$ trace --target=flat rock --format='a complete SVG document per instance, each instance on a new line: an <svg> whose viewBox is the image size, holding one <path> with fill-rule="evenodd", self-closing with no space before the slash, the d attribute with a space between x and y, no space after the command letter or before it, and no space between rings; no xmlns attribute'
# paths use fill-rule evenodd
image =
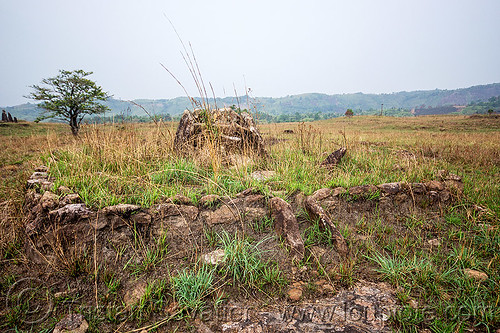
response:
<svg viewBox="0 0 500 333"><path fill-rule="evenodd" d="M430 181L424 184L426 185L427 190L432 191L441 191L445 189L444 183L437 181L432 180L434 181Z"/></svg>
<svg viewBox="0 0 500 333"><path fill-rule="evenodd" d="M198 215L199 211L198 207L186 205L179 205L168 203L166 204L161 204L156 206L155 209L160 215L163 218L174 216L181 216L186 219L192 220L192 221L196 219Z"/></svg>
<svg viewBox="0 0 500 333"><path fill-rule="evenodd" d="M301 292L300 288L293 287L288 291L287 296L291 302L284 304L275 304L271 309L267 308L261 310L245 306L244 304L234 303L225 311L231 315L217 327L219 331L230 333L253 332L301 332L328 333L335 332L354 333L377 332L392 332L389 322L389 318L399 307L393 290L387 285L381 283L377 284L361 281L352 288L347 290L342 290L333 297L324 297L313 302L300 302ZM323 286L324 292L329 292L329 288Z"/></svg>
<svg viewBox="0 0 500 333"><path fill-rule="evenodd" d="M370 194L375 192L379 189L376 186L372 185L362 185L360 186L356 186L349 188L349 194L352 195L361 195Z"/></svg>
<svg viewBox="0 0 500 333"><path fill-rule="evenodd" d="M236 207L230 207L225 205L213 211L204 212L204 216L207 223L211 225L218 224L227 224L234 223L240 220L240 216Z"/></svg>
<svg viewBox="0 0 500 333"><path fill-rule="evenodd" d="M396 182L392 183L386 183L378 185L378 187L382 192L390 194L397 194L401 189L400 183L399 182Z"/></svg>
<svg viewBox="0 0 500 333"><path fill-rule="evenodd" d="M275 171L265 170L261 170L253 172L251 175L250 175L252 179L259 181L265 181L272 178L276 176L276 172Z"/></svg>
<svg viewBox="0 0 500 333"><path fill-rule="evenodd" d="M49 216L53 219L55 219L61 222L67 222L76 221L82 218L87 218L92 212L83 204L70 204L49 212Z"/></svg>
<svg viewBox="0 0 500 333"><path fill-rule="evenodd" d="M48 179L49 177L48 173L46 172L34 172L30 177L30 179L34 180L39 179Z"/></svg>
<svg viewBox="0 0 500 333"><path fill-rule="evenodd" d="M83 315L79 314L67 314L54 328L53 333L83 333L87 332L89 326Z"/></svg>
<svg viewBox="0 0 500 333"><path fill-rule="evenodd" d="M207 264L217 265L225 261L225 252L223 249L219 249L206 254L201 255L201 262Z"/></svg>
<svg viewBox="0 0 500 333"><path fill-rule="evenodd" d="M145 295L147 286L146 282L142 281L138 281L133 285L128 288L123 298L126 308L130 309L133 306L138 303L141 298Z"/></svg>
<svg viewBox="0 0 500 333"><path fill-rule="evenodd" d="M47 173L48 171L48 167L43 165L41 165L35 168L35 172L43 172Z"/></svg>
<svg viewBox="0 0 500 333"><path fill-rule="evenodd" d="M488 275L485 273L480 271L469 269L464 269L463 271L466 276L480 282L488 280Z"/></svg>
<svg viewBox="0 0 500 333"><path fill-rule="evenodd" d="M141 209L141 207L137 205L127 204L119 204L117 205L105 207L101 210L102 213L107 215L112 214L123 215L127 215L132 213Z"/></svg>

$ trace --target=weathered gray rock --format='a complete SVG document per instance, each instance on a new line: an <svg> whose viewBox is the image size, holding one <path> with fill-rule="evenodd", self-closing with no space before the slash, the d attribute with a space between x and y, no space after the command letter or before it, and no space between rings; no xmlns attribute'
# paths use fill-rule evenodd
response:
<svg viewBox="0 0 500 333"><path fill-rule="evenodd" d="M288 296L292 303L276 304L271 309L267 308L261 310L245 306L244 304L233 303L228 311L229 315L222 324L218 327L219 331L228 333L257 332L308 332L321 333L342 332L346 333L377 332L392 332L389 322L389 318L399 307L394 291L384 284L375 284L362 281L349 290L343 290L333 297L319 299L315 302L297 302L300 290L294 286ZM322 288L326 292L331 291L325 283Z"/></svg>
<svg viewBox="0 0 500 333"><path fill-rule="evenodd" d="M88 218L92 212L83 204L70 204L55 210L49 212L49 217L54 220L60 223L67 223L71 222L76 221L83 218Z"/></svg>
<svg viewBox="0 0 500 333"><path fill-rule="evenodd" d="M324 210L314 198L310 196L306 200L306 209L309 215L314 219L319 219L322 227L328 229L331 233L333 239L336 244L337 251L341 254L346 255L349 251L346 242L344 238L340 233L331 219L329 218Z"/></svg>
<svg viewBox="0 0 500 333"><path fill-rule="evenodd" d="M89 326L83 315L79 314L67 314L55 327L52 333L83 333L87 332Z"/></svg>
<svg viewBox="0 0 500 333"><path fill-rule="evenodd" d="M292 250L293 259L300 260L304 257L304 244L301 236L296 218L290 205L285 200L275 197L269 200L269 203L271 211L271 215L274 220L274 227L277 234L287 240L288 243Z"/></svg>
<svg viewBox="0 0 500 333"><path fill-rule="evenodd" d="M198 109L191 112L186 110L180 120L175 137L174 144L182 153L186 150L200 149L207 145L214 145L220 148L221 152L228 153L238 153L245 154L252 152L260 156L267 156L264 146L263 140L259 132L254 120L250 114L246 112L239 113L229 108L215 109L206 110ZM215 137L209 134L211 129L216 129L219 134Z"/></svg>

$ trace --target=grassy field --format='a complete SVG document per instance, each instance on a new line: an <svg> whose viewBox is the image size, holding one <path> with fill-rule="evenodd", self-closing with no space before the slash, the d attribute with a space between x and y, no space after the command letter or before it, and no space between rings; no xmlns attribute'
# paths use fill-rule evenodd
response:
<svg viewBox="0 0 500 333"><path fill-rule="evenodd" d="M394 287L403 307L392 319L392 326L399 331L416 332L427 328L435 332L460 332L465 330L490 331L500 326L500 119L492 117L436 116L401 118L365 116L327 120L318 122L270 124L260 126L270 158L233 156L232 161L209 149L192 157L179 155L173 141L176 127L175 123L143 124L112 124L83 127L79 138L73 138L66 124L9 124L0 128L0 139L3 149L0 155L0 169L3 175L0 185L0 203L1 289L3 295L15 279L21 265L29 275L29 264L23 254L23 204L26 180L35 167L41 164L47 165L56 181L54 186L66 185L78 194L89 207L99 208L120 203L132 203L148 207L181 193L195 202L204 194L233 195L249 187L287 199L299 191L307 195L320 188L394 182L423 182L436 179L438 170L447 170L462 177L465 187L462 196L446 209L438 225L429 225L430 221L410 220L405 225L405 232L400 234L380 223L367 225L360 221L357 227L373 240L368 245L357 243L347 229L344 233L353 255L338 268L340 283L348 287L361 276L369 276L375 281L387 281ZM186 272L172 279L173 289L189 290L194 283L199 291L194 301L199 300L213 280L212 273L200 268L195 276ZM340 147L347 147L347 154L339 165L331 171L318 166L327 155ZM488 279L480 284L464 275L463 269L473 269L488 273ZM266 182L257 181L250 175L257 170L275 171L275 175ZM429 232L441 241L438 247L426 247ZM168 288L160 283L151 287L155 298ZM11 319L3 328L15 329L16 321ZM5 318L12 318L7 309L0 314ZM184 303L193 306L188 296Z"/></svg>

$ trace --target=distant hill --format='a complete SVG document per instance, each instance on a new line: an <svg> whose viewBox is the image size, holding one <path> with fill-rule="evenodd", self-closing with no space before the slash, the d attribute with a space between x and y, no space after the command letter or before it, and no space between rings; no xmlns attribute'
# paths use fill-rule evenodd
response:
<svg viewBox="0 0 500 333"><path fill-rule="evenodd" d="M259 97L250 99L250 104L260 112L276 116L293 114L316 113L343 114L347 108L353 109L356 114L364 114L380 110L382 103L384 108L396 110L405 109L410 110L414 109L427 111L418 114L432 113L435 107L437 113L448 113L454 110L448 106L458 105L463 106L473 103L487 102L492 97L500 96L500 83L494 83L453 90L435 90L389 93L391 94L365 94L361 93L326 95L328 94L310 93L277 98L267 97ZM190 101L187 97L179 97L171 99L139 99L132 101L141 105L152 115L168 114L174 116L181 114L187 108L192 108ZM145 112L139 107L127 101L112 99L105 103L110 107L111 111L105 116L116 116L120 115L133 116L145 116ZM31 121L35 119L39 113L36 104L26 103L18 106L0 107L20 119ZM246 96L237 98L233 97L217 98L217 106L239 105L243 108L248 108Z"/></svg>

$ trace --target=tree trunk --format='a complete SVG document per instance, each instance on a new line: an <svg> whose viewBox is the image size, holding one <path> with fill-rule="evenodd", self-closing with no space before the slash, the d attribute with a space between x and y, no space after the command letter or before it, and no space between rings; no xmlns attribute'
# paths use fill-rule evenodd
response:
<svg viewBox="0 0 500 333"><path fill-rule="evenodd" d="M72 134L75 136L77 136L79 131L79 124L77 120L77 119L76 115L75 117L71 117L70 120L69 124L71 128Z"/></svg>

